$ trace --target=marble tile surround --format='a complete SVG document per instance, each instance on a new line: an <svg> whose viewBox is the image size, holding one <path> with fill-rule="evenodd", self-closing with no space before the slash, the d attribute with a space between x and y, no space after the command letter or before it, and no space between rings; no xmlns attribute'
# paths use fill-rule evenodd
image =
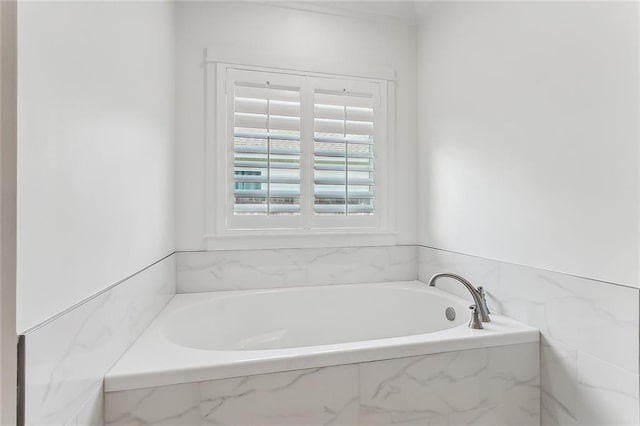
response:
<svg viewBox="0 0 640 426"><path fill-rule="evenodd" d="M445 271L459 273L476 285L483 285L487 290L491 309L535 327L541 329L541 426L561 425L628 426L640 424L639 337L639 309L640 295L638 289L547 271L424 247L419 247L419 279L426 282L433 273ZM463 287L451 281L443 280L438 282L439 287L463 297L469 297Z"/></svg>
<svg viewBox="0 0 640 426"><path fill-rule="evenodd" d="M77 425L86 426L103 424L103 401L102 380L107 371L161 310L175 293L175 255L171 255L105 292L57 318L26 334L26 411L26 425Z"/></svg>
<svg viewBox="0 0 640 426"><path fill-rule="evenodd" d="M177 292L181 293L299 286L409 280L417 280L417 255L418 251L416 246L374 246L368 247L302 249L279 249L206 251L202 252L177 252Z"/></svg>
<svg viewBox="0 0 640 426"><path fill-rule="evenodd" d="M539 426L539 354L537 342L488 348L285 372L107 393L105 397L105 418L107 426L150 425L174 426L217 425L280 425L284 426L339 425L468 425L477 424Z"/></svg>
<svg viewBox="0 0 640 426"><path fill-rule="evenodd" d="M638 343L639 290L561 274L423 247L404 246L400 247L369 247L338 249L267 250L179 253L141 275L84 304L27 336L27 424L102 425L102 375L164 305L174 291L173 280L162 280L177 263L178 291L182 292L363 282L368 281L426 279L433 273L446 270L461 273L476 284L482 284L487 288L492 309L540 329L542 333L540 353L541 407L541 425L640 425ZM442 280L440 287L466 298L463 288ZM481 424L489 413L480 408L467 414ZM114 333L115 325L125 333ZM145 299L144 307L134 302ZM413 421L406 417L405 425Z"/></svg>

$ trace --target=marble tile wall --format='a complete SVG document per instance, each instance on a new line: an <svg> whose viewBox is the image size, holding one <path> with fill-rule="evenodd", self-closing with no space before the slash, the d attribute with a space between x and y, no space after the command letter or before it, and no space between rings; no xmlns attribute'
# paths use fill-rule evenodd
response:
<svg viewBox="0 0 640 426"><path fill-rule="evenodd" d="M303 249L222 251L178 253L26 335L27 371L27 424L93 425L102 423L102 376L166 303L175 291L186 292L274 287L420 279L426 281L431 274L444 271L458 272L487 289L492 309L540 329L542 334L540 353L541 367L541 421L543 426L560 425L640 425L639 326L639 289L628 287L423 247L398 246L325 249ZM375 410L362 402L364 393L359 389L358 415L376 419ZM467 298L463 287L444 280L438 286ZM475 412L469 411L468 416L481 420L492 411L479 406ZM396 416L405 423L411 424L411 417ZM464 414L450 413L450 420ZM335 403L327 409L335 411Z"/></svg>
<svg viewBox="0 0 640 426"><path fill-rule="evenodd" d="M417 246L382 246L376 247L252 250L189 252L177 252L177 292L181 293L297 286L409 280L417 280Z"/></svg>
<svg viewBox="0 0 640 426"><path fill-rule="evenodd" d="M419 279L426 282L432 274L445 271L459 273L476 285L483 285L488 291L490 308L534 327L541 329L541 426L563 425L628 426L640 424L639 339L639 289L621 286L603 282L424 247L419 247ZM442 280L436 285L464 297L469 297L464 288L452 281Z"/></svg>
<svg viewBox="0 0 640 426"><path fill-rule="evenodd" d="M28 333L25 338L26 362L26 374L25 419L27 425L103 425L103 397L102 386L103 376L160 311L175 293L175 255L171 255L101 294Z"/></svg>
<svg viewBox="0 0 640 426"><path fill-rule="evenodd" d="M539 426L539 352L537 343L522 344L427 355L372 362L268 374L107 393L105 397L105 419L108 426L156 425L169 426L192 426L204 424L229 425L279 425L283 426L344 425L467 425L475 424Z"/></svg>

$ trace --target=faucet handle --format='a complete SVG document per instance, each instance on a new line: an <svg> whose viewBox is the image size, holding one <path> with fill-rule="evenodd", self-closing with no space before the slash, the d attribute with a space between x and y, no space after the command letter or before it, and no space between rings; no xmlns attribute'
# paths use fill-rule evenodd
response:
<svg viewBox="0 0 640 426"><path fill-rule="evenodd" d="M470 322L469 320L468 326L473 329L483 329L483 326L481 320L480 322L478 306L477 308L476 304L468 306L471 312Z"/></svg>
<svg viewBox="0 0 640 426"><path fill-rule="evenodd" d="M483 286L480 286L477 288L480 295L481 300L483 303L486 314L491 314L490 310L488 306L486 296L486 292Z"/></svg>

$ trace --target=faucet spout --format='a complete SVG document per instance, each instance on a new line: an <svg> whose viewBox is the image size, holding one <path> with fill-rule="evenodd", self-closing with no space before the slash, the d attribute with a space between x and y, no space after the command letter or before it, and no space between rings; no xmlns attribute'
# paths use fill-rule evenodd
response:
<svg viewBox="0 0 640 426"><path fill-rule="evenodd" d="M474 287L470 282L460 275L452 273L436 273L430 279L428 285L431 286L435 286L436 281L441 278L450 278L459 282L465 286L470 293L479 312L481 321L484 322L490 322L489 311L484 297L481 291Z"/></svg>

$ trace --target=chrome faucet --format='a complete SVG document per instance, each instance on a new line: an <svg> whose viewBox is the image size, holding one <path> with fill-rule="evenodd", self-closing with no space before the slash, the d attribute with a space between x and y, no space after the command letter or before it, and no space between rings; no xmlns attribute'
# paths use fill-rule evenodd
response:
<svg viewBox="0 0 640 426"><path fill-rule="evenodd" d="M451 278L463 284L471 294L475 304L475 309L471 310L478 312L481 322L490 322L491 320L489 316L490 313L486 301L485 291L482 286L476 289L468 280L461 276L453 273L436 273L430 279L428 285L431 286L435 286L435 282L440 278ZM473 328L482 328L481 323L477 326L472 326L473 321L468 325ZM472 320L473 318L473 312L472 313Z"/></svg>

